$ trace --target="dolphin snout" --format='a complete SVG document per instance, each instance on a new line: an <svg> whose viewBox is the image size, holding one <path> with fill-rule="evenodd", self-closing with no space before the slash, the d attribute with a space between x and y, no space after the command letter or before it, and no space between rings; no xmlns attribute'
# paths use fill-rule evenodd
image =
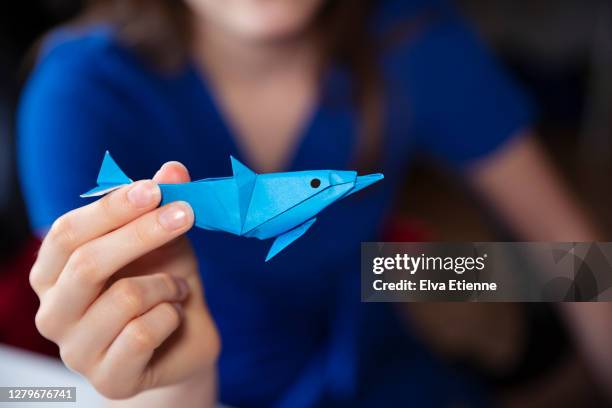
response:
<svg viewBox="0 0 612 408"><path fill-rule="evenodd" d="M372 174L361 176L356 177L354 187L349 191L347 195L349 195L361 190L383 179L385 175L379 173Z"/></svg>
<svg viewBox="0 0 612 408"><path fill-rule="evenodd" d="M376 173L362 176L357 176L357 172L353 171L332 171L329 176L331 187L336 187L329 190L341 194L342 196L346 196L352 194L365 188L383 179L384 175L380 173ZM341 187L341 191L337 189Z"/></svg>
<svg viewBox="0 0 612 408"><path fill-rule="evenodd" d="M350 183L354 182L357 177L357 172L353 171L334 171L329 175L330 181L330 185L333 186L341 184Z"/></svg>

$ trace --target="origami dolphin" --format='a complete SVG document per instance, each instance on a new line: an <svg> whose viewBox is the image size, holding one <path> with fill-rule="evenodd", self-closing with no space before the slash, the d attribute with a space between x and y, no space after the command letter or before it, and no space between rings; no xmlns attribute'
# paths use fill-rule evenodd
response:
<svg viewBox="0 0 612 408"><path fill-rule="evenodd" d="M176 201L185 201L192 206L195 216L195 225L203 229L226 232L240 236L264 239L275 238L265 260L269 260L305 233L316 220L315 216L329 205L384 178L380 173L360 176L354 171L321 170L258 174L251 170L236 159L230 155L233 177L210 178L179 184L159 184L162 195L161 205ZM133 182L118 166L107 150L97 180L98 186L84 194L80 197L101 196Z"/></svg>

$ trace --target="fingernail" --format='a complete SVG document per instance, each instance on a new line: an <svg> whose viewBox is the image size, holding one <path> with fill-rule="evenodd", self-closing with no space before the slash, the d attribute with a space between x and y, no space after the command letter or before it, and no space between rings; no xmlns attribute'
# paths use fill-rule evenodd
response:
<svg viewBox="0 0 612 408"><path fill-rule="evenodd" d="M141 181L143 182L138 182L129 190L127 194L128 200L132 205L138 208L146 207L154 202L159 196L159 188L154 182L150 181Z"/></svg>
<svg viewBox="0 0 612 408"><path fill-rule="evenodd" d="M155 174L153 178L154 179L155 179L163 174L163 170L167 167L170 162L165 162Z"/></svg>
<svg viewBox="0 0 612 408"><path fill-rule="evenodd" d="M176 303L172 303L173 307L175 307L175 308L179 314L182 319L184 316L184 311L183 306L181 303L175 302Z"/></svg>
<svg viewBox="0 0 612 408"><path fill-rule="evenodd" d="M186 203L176 202L167 206L160 212L159 217L159 222L162 226L164 228L169 231L172 231L180 229L186 226L190 219L189 215L190 209Z"/></svg>
<svg viewBox="0 0 612 408"><path fill-rule="evenodd" d="M188 285L186 281L184 279L178 278L174 278L176 279L179 293L178 294L179 299L184 300L187 296L190 290Z"/></svg>
<svg viewBox="0 0 612 408"><path fill-rule="evenodd" d="M162 171L165 165L164 163L160 169L156 172L152 179L156 181L158 181L157 179L162 175Z"/></svg>

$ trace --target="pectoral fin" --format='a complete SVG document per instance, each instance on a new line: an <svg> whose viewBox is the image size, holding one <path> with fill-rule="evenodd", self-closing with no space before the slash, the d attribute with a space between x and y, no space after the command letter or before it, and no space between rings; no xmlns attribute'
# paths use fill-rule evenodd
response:
<svg viewBox="0 0 612 408"><path fill-rule="evenodd" d="M281 235L277 236L270 249L268 253L265 262L269 261L273 257L300 237L313 225L317 218L313 218L309 220L289 231L288 231Z"/></svg>

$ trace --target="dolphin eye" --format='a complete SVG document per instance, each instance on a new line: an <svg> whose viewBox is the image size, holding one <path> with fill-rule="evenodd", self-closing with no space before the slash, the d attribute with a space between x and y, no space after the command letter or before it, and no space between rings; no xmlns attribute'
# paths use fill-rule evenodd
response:
<svg viewBox="0 0 612 408"><path fill-rule="evenodd" d="M321 183L320 179L316 178L313 178L310 183L311 187L314 188L318 188L321 184Z"/></svg>

